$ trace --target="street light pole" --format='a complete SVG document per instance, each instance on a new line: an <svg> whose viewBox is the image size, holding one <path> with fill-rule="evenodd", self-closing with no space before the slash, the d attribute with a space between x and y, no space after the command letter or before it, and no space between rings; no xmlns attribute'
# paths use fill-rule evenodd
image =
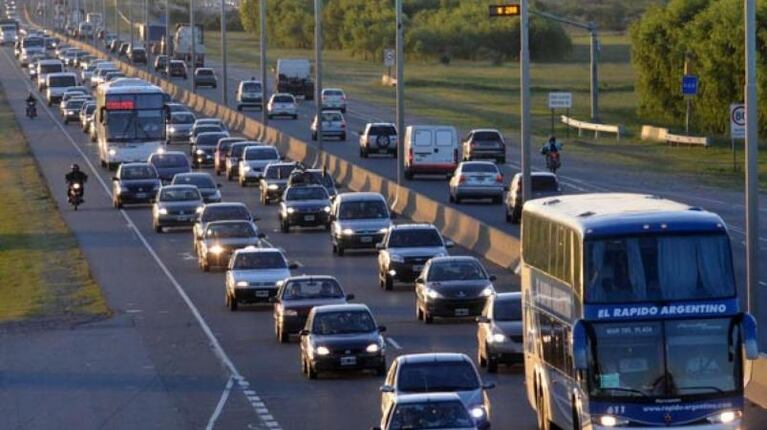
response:
<svg viewBox="0 0 767 430"><path fill-rule="evenodd" d="M223 104L228 107L228 76L227 53L227 36L226 21L225 0L221 0L220 2L221 12L220 22L221 40L221 47L223 67L223 71L222 96Z"/></svg>
<svg viewBox="0 0 767 430"><path fill-rule="evenodd" d="M599 122L599 89L598 85L599 79L599 71L598 67L599 61L599 45L596 27L594 23L589 23L590 45L590 75L591 97L591 121L595 123Z"/></svg>
<svg viewBox="0 0 767 430"><path fill-rule="evenodd" d="M396 128L398 137L397 142L397 196L395 199L395 204L397 202L400 194L400 188L402 184L404 163L404 135L405 131L404 80L404 45L403 34L404 32L402 14L402 0L396 0L395 5L395 10L396 34L395 39L396 85L395 89L396 99Z"/></svg>
<svg viewBox="0 0 767 430"><path fill-rule="evenodd" d="M759 259L758 184L758 119L757 110L758 106L756 80L756 25L755 0L745 0L744 10L745 20L745 85L746 137L745 142L746 152L746 278L748 289L748 307L758 321L761 313L759 277L758 267Z"/></svg>
<svg viewBox="0 0 767 430"><path fill-rule="evenodd" d="M192 77L193 83L196 67L196 32L194 18L194 0L190 0L190 5L189 20L190 24L191 46L191 61Z"/></svg>
<svg viewBox="0 0 767 430"><path fill-rule="evenodd" d="M321 98L322 92L322 61L321 52L322 48L321 29L321 9L322 7L321 0L314 0L315 24L315 70L316 74L315 83L315 104L317 123L315 132L319 150L320 162L320 166L324 171L325 163L322 129L322 102Z"/></svg>
<svg viewBox="0 0 767 430"><path fill-rule="evenodd" d="M170 17L169 0L165 0L165 25L164 46L163 53L168 57L166 61L170 62Z"/></svg>
<svg viewBox="0 0 767 430"><path fill-rule="evenodd" d="M133 7L134 6L133 1L134 0L129 0L128 5L129 11L130 33L131 47L133 47L135 42L134 31Z"/></svg>
<svg viewBox="0 0 767 430"><path fill-rule="evenodd" d="M266 109L267 99L267 37L266 24L267 0L260 0L260 70L261 78L262 100L262 104L261 108L262 114L262 123L264 127L264 133L268 122L268 114Z"/></svg>
<svg viewBox="0 0 767 430"><path fill-rule="evenodd" d="M531 189L530 178L531 174L530 155L530 99L529 76L529 68L528 13L528 0L521 0L520 3L520 79L521 113L521 157L523 202L528 201L531 197Z"/></svg>

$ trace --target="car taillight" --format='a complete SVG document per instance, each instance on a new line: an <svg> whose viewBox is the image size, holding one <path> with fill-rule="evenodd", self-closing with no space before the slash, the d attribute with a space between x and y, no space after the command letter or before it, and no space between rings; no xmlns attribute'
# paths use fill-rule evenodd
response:
<svg viewBox="0 0 767 430"><path fill-rule="evenodd" d="M463 183L466 182L467 179L466 176L462 175L459 178L459 183Z"/></svg>
<svg viewBox="0 0 767 430"><path fill-rule="evenodd" d="M498 174L495 179L497 183L503 183L503 176L500 174Z"/></svg>
<svg viewBox="0 0 767 430"><path fill-rule="evenodd" d="M411 165L412 164L413 158L413 150L411 147L408 152L408 161Z"/></svg>

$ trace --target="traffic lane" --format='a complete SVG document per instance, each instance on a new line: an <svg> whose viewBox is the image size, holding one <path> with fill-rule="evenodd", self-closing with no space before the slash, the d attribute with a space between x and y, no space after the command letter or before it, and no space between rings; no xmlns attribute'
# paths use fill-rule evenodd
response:
<svg viewBox="0 0 767 430"><path fill-rule="evenodd" d="M77 239L89 263L93 276L99 283L116 318L103 324L135 329L141 342L135 351L124 356L125 365L120 368L122 374L84 375L81 384L91 375L102 382L102 393L96 402L79 403L70 397L56 397L58 402L70 403L74 412L89 416L93 407L103 421L117 405L124 405L126 412L145 417L153 422L167 424L170 428L203 427L208 421L226 382L226 377L191 316L163 274L135 236L120 213L111 209L111 202L92 174L86 195L88 203L76 213L70 209L66 199L63 177L71 163L79 163L88 168L58 126L57 113L53 112L55 121L48 116L49 109L41 103L39 117L30 121L23 116L27 82L15 70L7 50L3 50L0 76L12 109L16 115L65 220ZM145 355L152 365L138 370L133 369L133 364L144 360ZM121 378L124 385L109 386L109 378ZM256 416L252 415L238 423L254 423ZM100 337L94 335L93 342L104 342ZM143 378L143 374L155 374L152 378ZM189 356L198 358L189 362ZM237 404L242 399L232 399Z"/></svg>

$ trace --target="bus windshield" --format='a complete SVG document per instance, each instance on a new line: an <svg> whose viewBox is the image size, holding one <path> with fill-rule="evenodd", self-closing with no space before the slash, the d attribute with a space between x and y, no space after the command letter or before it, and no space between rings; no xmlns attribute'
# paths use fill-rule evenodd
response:
<svg viewBox="0 0 767 430"><path fill-rule="evenodd" d="M635 397L639 399L660 396L688 396L723 393L740 390L739 384L741 368L740 346L731 343L739 343L738 326L727 318L709 319L607 323L594 324L592 343L593 366L589 377L591 396L612 398L619 397Z"/></svg>
<svg viewBox="0 0 767 430"><path fill-rule="evenodd" d="M726 235L711 234L707 235L669 235L624 237L586 241L585 255L586 275L585 279L586 301L593 303L610 303L724 298L736 295L729 241Z"/></svg>
<svg viewBox="0 0 767 430"><path fill-rule="evenodd" d="M145 141L158 140L162 139L165 125L162 110L126 110L122 111L107 111L107 132L109 141L118 141L141 140Z"/></svg>

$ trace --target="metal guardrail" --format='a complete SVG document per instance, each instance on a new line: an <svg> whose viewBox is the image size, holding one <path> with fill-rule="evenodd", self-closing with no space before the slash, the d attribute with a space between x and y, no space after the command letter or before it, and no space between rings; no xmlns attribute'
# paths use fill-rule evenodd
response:
<svg viewBox="0 0 767 430"><path fill-rule="evenodd" d="M693 145L707 147L711 144L711 140L707 137L689 136L669 133L668 129L666 128L643 125L641 135L642 140L652 140L665 142L669 144L686 145Z"/></svg>
<svg viewBox="0 0 767 430"><path fill-rule="evenodd" d="M620 140L621 134L625 134L623 128L619 125L615 125L592 123L577 120L562 114L561 119L562 123L570 127L578 129L578 136L582 136L583 130L593 131L595 139L599 137L599 133L611 133L616 135L616 140Z"/></svg>

